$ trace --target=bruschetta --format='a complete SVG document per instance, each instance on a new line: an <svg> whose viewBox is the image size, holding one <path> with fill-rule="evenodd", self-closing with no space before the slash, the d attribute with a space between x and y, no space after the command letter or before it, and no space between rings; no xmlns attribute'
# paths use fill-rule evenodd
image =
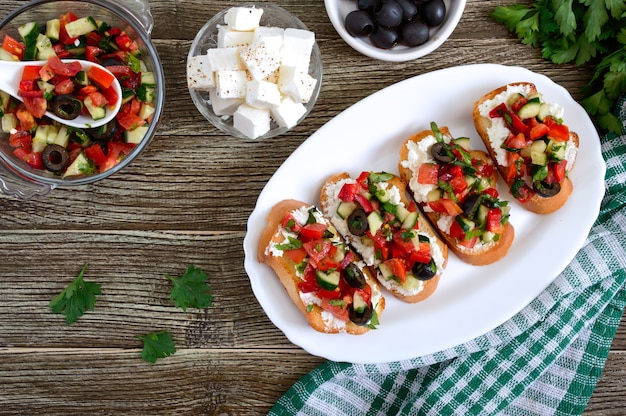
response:
<svg viewBox="0 0 626 416"><path fill-rule="evenodd" d="M362 172L358 178L351 178L348 173L338 174L329 178L322 187L320 199L320 208L347 242L361 255L365 263L375 269L378 282L399 299L409 303L414 303L428 298L435 290L448 259L447 246L441 241L425 219L420 215L415 204L408 201L405 185L399 177L393 174L382 172Z"/></svg>
<svg viewBox="0 0 626 416"><path fill-rule="evenodd" d="M511 194L529 211L541 214L546 214L556 211L566 203L573 190L573 185L568 175L573 167L578 152L579 138L562 120L564 109L557 104L545 102L533 83L525 82L518 82L505 85L486 94L474 103L473 118L476 130L484 142L500 173L507 183Z"/></svg>
<svg viewBox="0 0 626 416"><path fill-rule="evenodd" d="M472 265L485 265L493 263L503 258L511 247L514 237L514 229L509 220L509 206L507 201L500 199L496 188L497 178L497 170L487 152L470 149L470 139L466 137L454 138L446 126L440 128L433 122L430 130L426 130L411 136L404 142L400 150L399 172L416 202L453 253L461 260Z"/></svg>
<svg viewBox="0 0 626 416"><path fill-rule="evenodd" d="M385 306L385 301L378 284L371 271L360 258L344 241L332 225L315 206L296 200L283 200L272 208L267 218L267 224L260 237L257 255L258 261L271 267L286 290L289 297L306 319L312 328L320 332L329 333L343 332L357 335L366 333L378 325L380 316Z"/></svg>

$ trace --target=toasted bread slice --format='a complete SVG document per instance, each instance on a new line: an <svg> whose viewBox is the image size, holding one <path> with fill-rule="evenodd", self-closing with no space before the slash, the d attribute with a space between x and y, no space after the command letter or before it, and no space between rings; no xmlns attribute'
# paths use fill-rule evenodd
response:
<svg viewBox="0 0 626 416"><path fill-rule="evenodd" d="M530 119L534 122L544 123L552 119L560 119L560 115L551 113L555 109L551 109L549 104L542 101L535 85L528 82L518 82L502 86L486 94L475 102L473 110L473 119L476 130L482 139L492 158L497 164L499 172L508 184L513 196L517 198L527 210L540 214L549 214L561 208L567 201L573 190L573 185L567 173L573 168L579 144L579 138L576 132L568 130L569 140L557 143L567 143L566 159L567 163L565 176L558 181L560 190L550 197L550 192L544 195L534 191L532 184L533 180L527 175L521 178L527 186L519 187L519 182L514 185L515 179L509 170L507 158L507 151L500 147L507 138L508 132L516 128L505 125L502 117L491 118L488 114L501 103L505 103L509 111L517 116L527 124ZM516 94L521 94L526 99L539 96L539 105L546 105L540 110L544 113L535 115L532 111L528 114L524 114L525 110L513 108Z"/></svg>
<svg viewBox="0 0 626 416"><path fill-rule="evenodd" d="M260 237L257 254L258 261L271 267L281 282L290 298L306 319L312 328L320 332L329 333L344 332L357 335L366 333L376 325L385 305L385 300L371 271L360 259L357 254L351 251L333 227L314 206L295 200L283 200L273 207L267 217L267 224ZM325 225L330 234L325 233L323 238L315 240L328 249L336 247L334 260L341 258L344 266L334 265L341 273L342 281L334 291L327 287L329 292L337 292L338 305L330 306L327 297L322 297L321 292L312 289L311 285L316 286L309 280L313 272L313 281L319 268L312 266L316 263L308 254L292 255L285 246L301 238L305 239L298 229L305 225L307 218L313 218L319 223ZM351 320L357 292L362 295L362 291L370 292L369 306L372 310L371 318L367 319L363 314L356 313L361 320L356 323ZM345 268L350 264L354 264L360 271L364 280L363 285L368 287L356 290L345 281ZM285 228L287 215L293 222L289 224L290 229ZM308 284L309 289L304 292L300 289L302 284Z"/></svg>
<svg viewBox="0 0 626 416"><path fill-rule="evenodd" d="M362 175L368 176L367 182L371 187L370 192L363 187L363 183L351 178L349 174L344 172L330 177L323 185L320 197L320 206L322 211L331 221L342 236L363 258L366 264L376 269L376 276L379 282L396 297L408 303L413 303L424 300L433 294L447 263L448 249L428 223L409 202L404 183L398 176L381 172L373 173L364 172ZM367 231L357 230L348 225L348 221L354 222L354 215L368 203L375 205L373 212L379 212L367 220ZM402 260L413 265L394 271L389 268L398 264L391 255L400 253L413 250L416 257L409 261L407 253ZM344 186L353 190L360 195L347 204L340 197L346 198L342 191ZM392 238L401 238L400 244L393 243ZM396 249L403 243L410 244L403 249ZM397 210L397 216L393 218L392 210ZM421 252L425 257L415 260ZM382 221L377 228L376 224L378 220ZM378 232L371 233L376 227ZM356 217L364 218L360 213ZM395 248L391 248L392 244L396 244ZM384 231L386 236L381 236Z"/></svg>
<svg viewBox="0 0 626 416"><path fill-rule="evenodd" d="M435 159L431 153L431 146L438 141L434 130L426 130L411 136L404 142L400 150L399 172L402 179L407 185L415 200L448 247L460 260L473 265L487 265L502 259L507 253L514 239L514 228L508 221L508 204L498 199L495 190L497 179L497 172L489 155L482 151L465 148L455 142L448 128L444 126L439 129L442 141L450 145L449 149L453 149L472 161L464 172L460 171L458 178L465 178L465 184L461 182L456 202L438 186L433 182L446 180L440 178L439 174L450 172L449 167L465 163L454 156L445 156L453 159L443 161ZM486 214L494 207L505 213L504 220L499 233L490 232L487 228ZM421 184L418 180L418 173L423 163L429 164L434 174L430 184ZM475 239L465 239L466 233L451 232L453 223L459 216L459 224L465 224L469 227L474 227L469 232ZM469 216L462 212L463 205L471 212ZM471 167L478 167L473 175ZM443 198L449 199L445 204L441 202ZM469 201L479 201L469 206Z"/></svg>

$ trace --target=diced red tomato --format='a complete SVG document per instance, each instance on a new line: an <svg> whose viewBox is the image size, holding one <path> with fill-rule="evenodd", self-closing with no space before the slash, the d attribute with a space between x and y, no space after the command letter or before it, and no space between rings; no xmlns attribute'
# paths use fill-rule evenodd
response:
<svg viewBox="0 0 626 416"><path fill-rule="evenodd" d="M103 35L95 31L91 32L86 35L86 43L87 47L97 47L103 39Z"/></svg>
<svg viewBox="0 0 626 416"><path fill-rule="evenodd" d="M321 239L324 233L328 228L325 224L321 223L311 223L313 224L308 224L304 226L300 232L300 235L303 239L303 241L317 240Z"/></svg>
<svg viewBox="0 0 626 416"><path fill-rule="evenodd" d="M65 28L66 24L79 19L76 15L71 12L68 12L60 17L60 29L59 38L62 43L66 45L72 44L78 39L69 36Z"/></svg>
<svg viewBox="0 0 626 416"><path fill-rule="evenodd" d="M54 78L55 74L49 65L46 62L46 64L42 66L39 73L40 77L43 81L48 81Z"/></svg>
<svg viewBox="0 0 626 416"><path fill-rule="evenodd" d="M17 157L23 160L33 168L36 169L43 169L43 165L41 156L41 152L31 152L33 151L28 152L22 147L15 149L13 153Z"/></svg>
<svg viewBox="0 0 626 416"><path fill-rule="evenodd" d="M98 57L105 52L104 50L96 46L94 46L87 44L85 52L85 56L88 61L94 62L98 62Z"/></svg>
<svg viewBox="0 0 626 416"><path fill-rule="evenodd" d="M331 248L331 244L327 239L323 240L321 239L319 240L312 240L304 243L303 246L310 258L313 263L316 264L320 263L328 254Z"/></svg>
<svg viewBox="0 0 626 416"><path fill-rule="evenodd" d="M509 113L505 103L501 103L490 111L489 116L491 118L505 117L504 116L504 115Z"/></svg>
<svg viewBox="0 0 626 416"><path fill-rule="evenodd" d="M65 49L64 45L61 43L56 43L54 44L53 45L53 49L58 57L61 59L64 59L69 58L73 56L71 52L69 50Z"/></svg>
<svg viewBox="0 0 626 416"><path fill-rule="evenodd" d="M546 135L547 135L550 130L548 126L543 123L539 123L529 129L529 133L528 135L530 140L536 140Z"/></svg>
<svg viewBox="0 0 626 416"><path fill-rule="evenodd" d="M28 132L24 130L19 130L9 136L9 143L11 147L18 148L23 148L27 153L31 151L32 140L32 136ZM27 111L26 114L30 114Z"/></svg>
<svg viewBox="0 0 626 416"><path fill-rule="evenodd" d="M49 57L47 63L50 68L54 74L72 77L82 70L82 65L77 61L73 61L65 63L61 61L58 57L53 55Z"/></svg>
<svg viewBox="0 0 626 416"><path fill-rule="evenodd" d="M492 187L488 188L483 191L483 194L485 194L489 195L494 198L498 198L499 196L499 194L496 188Z"/></svg>
<svg viewBox="0 0 626 416"><path fill-rule="evenodd" d="M108 103L106 97L101 93L102 92L96 91L89 94L89 98L90 98L94 106L98 107L102 107Z"/></svg>
<svg viewBox="0 0 626 416"><path fill-rule="evenodd" d="M557 182L561 182L565 179L567 174L566 170L567 164L567 160L563 160L558 162L557 162L550 165L550 169L553 173L555 181Z"/></svg>
<svg viewBox="0 0 626 416"><path fill-rule="evenodd" d="M55 84L54 90L55 94L60 95L64 95L71 94L73 93L75 88L74 83L71 78L67 78Z"/></svg>
<svg viewBox="0 0 626 416"><path fill-rule="evenodd" d="M374 210L374 208L371 202L364 196L360 194L355 194L354 197L354 201L358 203L362 207L365 212L369 214L370 213Z"/></svg>
<svg viewBox="0 0 626 416"><path fill-rule="evenodd" d="M478 240L478 237L474 237L470 239L468 239L458 240L458 244L459 244L469 249L473 248L476 244Z"/></svg>
<svg viewBox="0 0 626 416"><path fill-rule="evenodd" d="M101 90L102 94L105 96L110 108L112 109L117 101L119 96L118 95L114 87L112 86L109 87Z"/></svg>
<svg viewBox="0 0 626 416"><path fill-rule="evenodd" d="M465 233L457 221L453 221L450 227L449 233L450 237L459 240L463 240L465 237Z"/></svg>
<svg viewBox="0 0 626 416"><path fill-rule="evenodd" d="M134 74L132 70L129 66L123 65L109 65L111 66L107 66L107 68L116 78L121 79L124 77L128 77Z"/></svg>
<svg viewBox="0 0 626 416"><path fill-rule="evenodd" d="M28 111L24 105L20 105L15 113L16 116L20 122L20 128L26 132L29 131L35 127L36 123L32 114Z"/></svg>
<svg viewBox="0 0 626 416"><path fill-rule="evenodd" d="M435 212L442 213L447 215L454 216L461 214L463 212L459 205L451 199L447 198L440 198L439 200L433 201L428 202L428 206Z"/></svg>
<svg viewBox="0 0 626 416"><path fill-rule="evenodd" d="M467 181L465 180L464 176L459 176L455 177L450 180L450 184L456 196L464 192L468 187Z"/></svg>
<svg viewBox="0 0 626 416"><path fill-rule="evenodd" d="M392 272L394 277L398 279L403 284L406 280L406 268L404 263L400 259L396 258L392 258L383 262Z"/></svg>
<svg viewBox="0 0 626 416"><path fill-rule="evenodd" d="M569 128L565 125L561 124L554 124L549 127L548 137L557 141L568 141L570 136L569 132Z"/></svg>
<svg viewBox="0 0 626 416"><path fill-rule="evenodd" d="M331 304L330 299L326 298L323 298L321 307L325 310L332 313L334 316L343 321L349 321L349 312L347 308L343 308L340 306Z"/></svg>
<svg viewBox="0 0 626 416"><path fill-rule="evenodd" d="M116 45L117 44L121 50L130 52L134 52L138 50L138 46L136 42L129 37L126 33L122 32L115 38Z"/></svg>
<svg viewBox="0 0 626 416"><path fill-rule="evenodd" d="M18 41L9 35L5 35L4 40L3 38L2 48L11 54L15 56L20 60L22 60L24 55L25 47L24 43Z"/></svg>
<svg viewBox="0 0 626 416"><path fill-rule="evenodd" d="M473 161L472 159L472 164L477 170L477 174L484 177L491 177L494 173L495 168L493 164L491 163L480 160L474 159Z"/></svg>
<svg viewBox="0 0 626 416"><path fill-rule="evenodd" d="M23 81L32 81L36 80L40 78L40 71L42 67L43 66L37 65L26 65L28 66L24 66L21 79Z"/></svg>
<svg viewBox="0 0 626 416"><path fill-rule="evenodd" d="M417 263L429 263L432 257L430 244L426 242L420 242L418 246L410 255L408 259L412 264Z"/></svg>
<svg viewBox="0 0 626 416"><path fill-rule="evenodd" d="M418 172L418 184L427 184L436 185L438 180L439 172L439 168L437 164L431 163L424 163L420 165Z"/></svg>
<svg viewBox="0 0 626 416"><path fill-rule="evenodd" d="M506 141L505 140L505 144L508 148L517 149L522 149L528 147L530 144L530 142L526 140L525 134L521 133L517 133L519 134L510 134Z"/></svg>
<svg viewBox="0 0 626 416"><path fill-rule="evenodd" d="M528 101L528 99L521 95L516 98L516 99L511 105L511 107L512 111L517 113Z"/></svg>
<svg viewBox="0 0 626 416"><path fill-rule="evenodd" d="M102 148L99 143L95 143L84 149L84 153L86 157L94 162L98 166L102 165L106 160L106 156Z"/></svg>
<svg viewBox="0 0 626 416"><path fill-rule="evenodd" d="M95 66L92 66L87 73L88 78L97 83L100 87L105 88L109 88L115 79L114 75Z"/></svg>
<svg viewBox="0 0 626 416"><path fill-rule="evenodd" d="M47 101L42 97L23 97L23 102L27 110L35 117L40 118L44 116L47 109Z"/></svg>
<svg viewBox="0 0 626 416"><path fill-rule="evenodd" d="M356 183L345 183L342 187L338 195L339 199L345 202L352 202L354 199L354 197L357 192L360 188L360 186Z"/></svg>
<svg viewBox="0 0 626 416"><path fill-rule="evenodd" d="M108 142L107 147L107 159L101 168L101 171L105 171L109 169L118 164L121 159L123 155L127 155L134 146L133 144L122 143L120 142Z"/></svg>
<svg viewBox="0 0 626 416"><path fill-rule="evenodd" d="M507 174L505 180L509 183L519 175L517 164L516 161L522 157L517 153L511 152L507 152L507 164L508 162L507 170Z"/></svg>
<svg viewBox="0 0 626 416"><path fill-rule="evenodd" d="M287 257L293 261L294 263L298 264L300 263L306 258L307 254L304 248L299 248L297 249L287 250L284 252L286 257Z"/></svg>
<svg viewBox="0 0 626 416"><path fill-rule="evenodd" d="M291 213L287 213L283 219L281 223L281 227L288 231L292 232L299 233L302 228L302 226L295 218Z"/></svg>
<svg viewBox="0 0 626 416"><path fill-rule="evenodd" d="M493 208L488 211L487 216L486 222L487 222L486 226L488 231L499 234L502 233L502 226L501 222L502 218L502 212L500 208Z"/></svg>

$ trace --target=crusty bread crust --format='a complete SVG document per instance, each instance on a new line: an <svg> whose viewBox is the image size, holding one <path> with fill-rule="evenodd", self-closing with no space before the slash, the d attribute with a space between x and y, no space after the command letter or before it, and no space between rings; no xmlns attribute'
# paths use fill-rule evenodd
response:
<svg viewBox="0 0 626 416"><path fill-rule="evenodd" d="M388 289L394 296L403 301L409 303L415 303L424 300L433 294L437 287L443 270L441 270L437 274L430 279L423 282L423 287L421 291L412 295L407 295L401 292L399 284L392 284ZM320 198L320 207L322 211L328 218L332 218L336 213L331 211L331 205L329 201L331 197L329 188L334 183L351 178L348 173L344 172L332 176L326 181L322 187ZM438 244L444 259L443 268L447 265L448 255L448 248L440 239L427 220L422 215L418 215L418 229L427 233L431 236L431 244ZM400 198L406 207L410 204L406 194L406 186L399 176L395 176L387 182L392 186L397 187L400 191ZM348 241L350 240L345 235L344 237ZM380 280L377 272L376 277Z"/></svg>
<svg viewBox="0 0 626 416"><path fill-rule="evenodd" d="M307 320L311 327L319 332L330 333L345 332L356 335L364 334L371 329L367 326L356 325L352 322L347 322L344 331L336 327L327 325L322 316L323 309L315 304L309 312L301 299L298 284L301 280L295 273L296 264L287 257L275 257L267 250L271 243L281 242L283 237L279 233L282 221L286 214L302 207L312 205L296 200L284 200L277 203L270 211L267 218L267 225L262 231L257 250L257 260L271 267L286 290L290 298ZM368 283L378 289L378 285L370 270L366 268L363 271ZM385 306L385 301L382 297L376 306L376 311L379 318Z"/></svg>
<svg viewBox="0 0 626 416"><path fill-rule="evenodd" d="M428 212L423 209L426 204L420 203L422 210L442 239L456 256L461 260L469 264L476 265L487 265L495 262L503 258L507 253L511 246L514 239L514 227L509 223L507 223L499 241L489 246L483 246L471 249L458 245L455 239L438 228L437 224L442 214L435 212ZM411 169L403 166L403 161L407 161L409 157L409 150L407 144L410 142L418 142L434 135L433 130L426 130L409 137L403 144L400 151L400 160L398 165L400 176L410 189L410 183L414 173ZM489 155L482 151L478 150L471 150L470 154L474 158L486 161L491 161ZM451 136L448 127L444 126L439 128L443 136ZM494 184L497 179L497 174L494 169L492 180Z"/></svg>
<svg viewBox="0 0 626 416"><path fill-rule="evenodd" d="M480 105L484 102L492 99L502 92L506 90L508 86L525 85L529 87L532 94L537 93L537 88L533 83L527 82L518 82L502 86L486 94L475 102L473 109L473 119L476 130L482 139L495 163L497 160L495 150L492 145L489 136L487 132L492 122L490 118L482 117L479 110ZM528 201L522 205L529 211L539 214L549 214L561 208L567 201L573 190L573 185L568 176L560 183L561 191L553 197L546 198L536 194ZM570 139L579 147L579 137L577 133L570 130ZM497 164L498 169L502 177L506 179L506 167Z"/></svg>

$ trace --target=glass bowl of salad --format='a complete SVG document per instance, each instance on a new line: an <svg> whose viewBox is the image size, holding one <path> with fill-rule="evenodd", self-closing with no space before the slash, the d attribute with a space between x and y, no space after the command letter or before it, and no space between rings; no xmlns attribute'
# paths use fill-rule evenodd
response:
<svg viewBox="0 0 626 416"><path fill-rule="evenodd" d="M8 14L0 23L0 60L17 61L34 61L18 82L21 101L0 90L0 192L25 199L46 194L56 187L88 184L110 176L131 163L148 145L155 133L164 105L164 74L158 54L150 38L153 22L147 0L90 0L72 1L33 0ZM44 116L42 110L56 110L70 101L82 100L75 110L99 118L119 96L103 79L85 71L69 71L70 64L85 60L95 62L107 68L121 84L122 106L113 120L99 127L74 128Z"/></svg>
<svg viewBox="0 0 626 416"><path fill-rule="evenodd" d="M295 16L279 6L269 3L251 2L225 9L215 15L199 30L189 50L187 62L187 79L190 95L199 112L217 128L232 136L250 140L271 138L291 130L307 116L314 106L321 88L323 71L321 54L313 33Z"/></svg>

